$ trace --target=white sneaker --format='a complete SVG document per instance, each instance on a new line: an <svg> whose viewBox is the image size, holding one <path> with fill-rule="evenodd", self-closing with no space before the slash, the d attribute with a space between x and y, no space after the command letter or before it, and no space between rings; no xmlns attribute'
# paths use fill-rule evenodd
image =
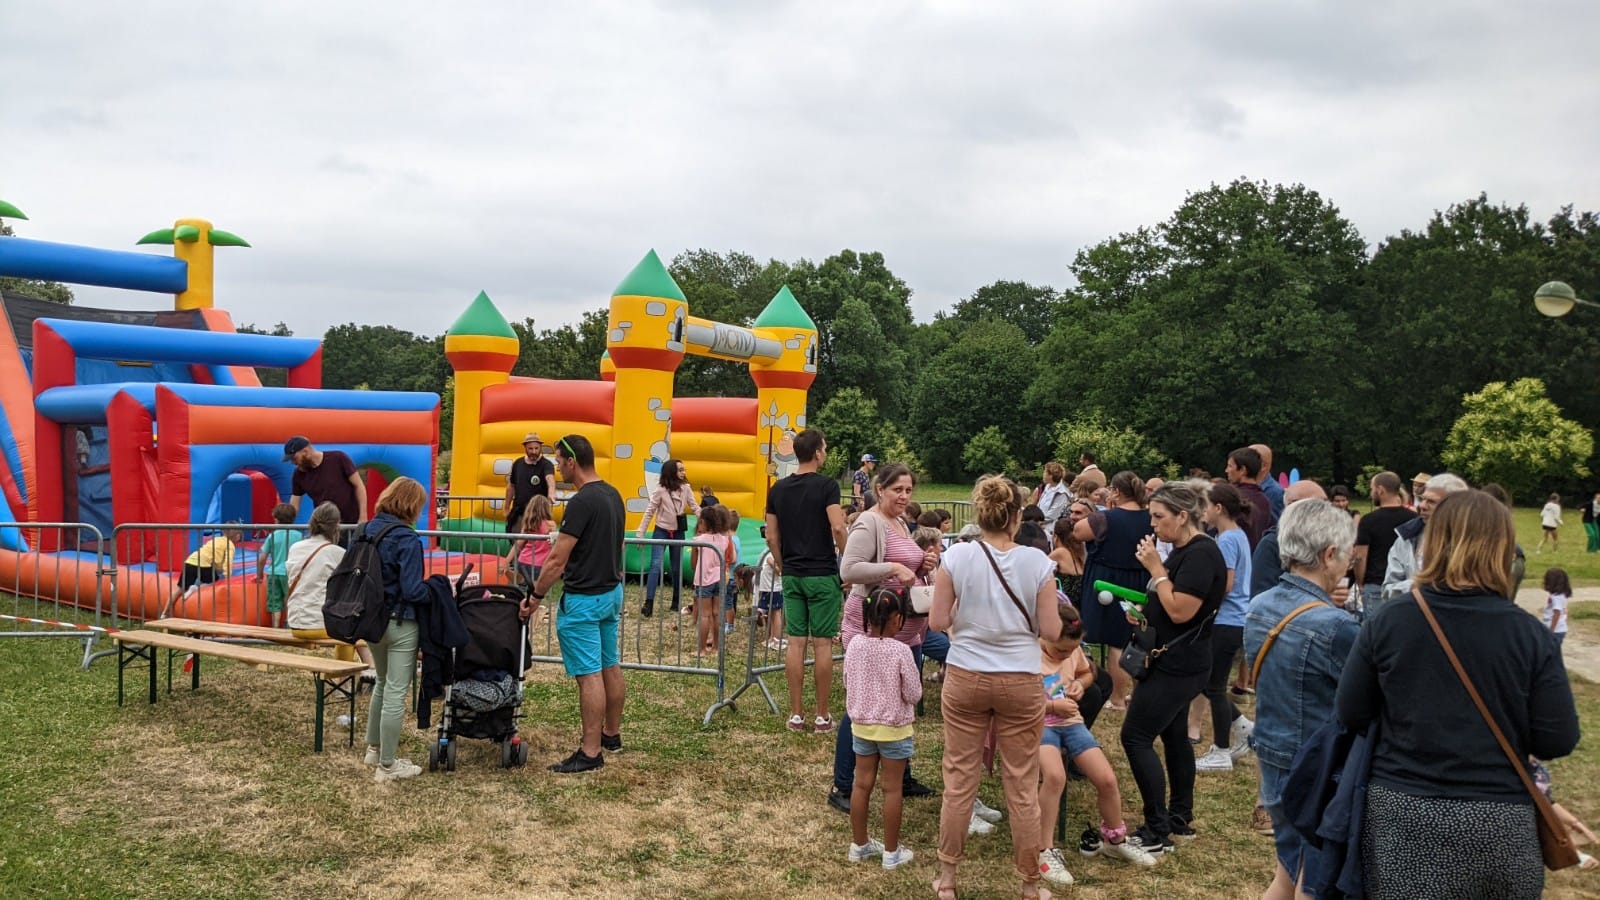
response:
<svg viewBox="0 0 1600 900"><path fill-rule="evenodd" d="M915 855L912 850L902 842L895 851L882 851L882 867L886 870L891 870L912 861Z"/></svg>
<svg viewBox="0 0 1600 900"><path fill-rule="evenodd" d="M1135 866L1146 867L1156 865L1157 859L1141 847L1126 840L1118 844L1113 844L1102 839L1098 855L1126 862Z"/></svg>
<svg viewBox="0 0 1600 900"><path fill-rule="evenodd" d="M995 830L995 826L989 822L981 818L974 812L970 820L968 832L969 835L986 835L991 833Z"/></svg>
<svg viewBox="0 0 1600 900"><path fill-rule="evenodd" d="M866 844L862 845L850 844L847 858L850 863L858 863L876 857L884 856L884 846L877 840L869 837Z"/></svg>
<svg viewBox="0 0 1600 900"><path fill-rule="evenodd" d="M390 766L379 765L375 772L375 781L381 783L402 779L414 777L421 774L421 768L405 759L396 759Z"/></svg>
<svg viewBox="0 0 1600 900"><path fill-rule="evenodd" d="M1242 715L1234 720L1230 727L1230 741L1229 752L1231 759L1236 760L1240 759L1251 751L1249 740L1256 723Z"/></svg>
<svg viewBox="0 0 1600 900"><path fill-rule="evenodd" d="M378 747L372 746L368 746L363 759L364 765L374 767L379 765L380 761L380 751Z"/></svg>
<svg viewBox="0 0 1600 900"><path fill-rule="evenodd" d="M1231 772L1233 768L1233 759L1228 750L1223 749L1212 744L1204 755L1196 759L1195 766L1197 771L1208 772Z"/></svg>
<svg viewBox="0 0 1600 900"><path fill-rule="evenodd" d="M1001 812L986 805L979 799L975 798L973 806L973 814L984 821L991 823L996 823L1002 820L1003 816Z"/></svg>
<svg viewBox="0 0 1600 900"><path fill-rule="evenodd" d="M1040 853L1039 859L1041 879L1054 886L1065 887L1073 884L1074 880L1067 868L1063 857L1059 849L1048 849Z"/></svg>

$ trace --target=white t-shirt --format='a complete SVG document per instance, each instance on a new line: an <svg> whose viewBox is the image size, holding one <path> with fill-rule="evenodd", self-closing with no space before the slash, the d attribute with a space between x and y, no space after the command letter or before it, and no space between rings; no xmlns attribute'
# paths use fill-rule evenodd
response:
<svg viewBox="0 0 1600 900"><path fill-rule="evenodd" d="M1560 593L1553 593L1548 595L1547 602L1541 614L1541 619L1546 628L1550 626L1555 612L1559 612L1562 616L1553 631L1557 634L1565 634L1568 630L1568 617L1567 613L1568 595Z"/></svg>
<svg viewBox="0 0 1600 900"><path fill-rule="evenodd" d="M317 535L297 542L290 547L287 559L287 578L292 589L286 600L286 624L291 630L322 630L325 626L322 613L328 579L345 554L345 549Z"/></svg>
<svg viewBox="0 0 1600 900"><path fill-rule="evenodd" d="M1542 523L1542 527L1547 528L1558 528L1562 523L1561 509L1558 504L1551 502L1544 505L1541 512Z"/></svg>
<svg viewBox="0 0 1600 900"><path fill-rule="evenodd" d="M973 672L1038 674L1041 656L1037 635L1029 630L1028 624L999 581L984 552L986 546L980 540L952 545L943 555L943 565L951 577L957 602L951 628L948 664ZM1049 557L1034 547L1018 546L1004 552L988 548L1013 591L1037 626L1036 599L1041 586L1053 581L1056 567Z"/></svg>
<svg viewBox="0 0 1600 900"><path fill-rule="evenodd" d="M767 593L782 593L782 581L773 567L768 563L764 563L758 568L756 583L756 590L758 594Z"/></svg>

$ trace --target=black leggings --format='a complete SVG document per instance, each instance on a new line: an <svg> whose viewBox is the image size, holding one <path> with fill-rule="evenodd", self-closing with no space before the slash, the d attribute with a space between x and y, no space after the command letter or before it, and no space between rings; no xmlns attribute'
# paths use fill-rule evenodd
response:
<svg viewBox="0 0 1600 900"><path fill-rule="evenodd" d="M1121 742L1141 797L1146 826L1159 835L1170 835L1174 819L1185 826L1193 817L1195 758L1187 736L1187 715L1189 704L1203 689L1208 674L1173 675L1156 668L1135 690L1121 729ZM1153 749L1154 739L1162 739L1166 767ZM1167 778L1171 779L1171 799L1167 803Z"/></svg>
<svg viewBox="0 0 1600 900"><path fill-rule="evenodd" d="M1234 662L1242 646L1243 626L1214 625L1212 629L1212 667L1204 692L1210 703L1213 729L1213 744L1226 750L1230 744L1230 729L1232 722L1240 716L1240 712L1228 695L1228 683Z"/></svg>

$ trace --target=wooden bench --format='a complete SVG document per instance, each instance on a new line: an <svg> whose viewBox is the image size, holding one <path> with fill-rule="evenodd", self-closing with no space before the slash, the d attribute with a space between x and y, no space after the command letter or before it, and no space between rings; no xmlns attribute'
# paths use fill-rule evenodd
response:
<svg viewBox="0 0 1600 900"><path fill-rule="evenodd" d="M329 696L338 696L348 701L351 728L349 742L353 746L357 679L366 668L364 663L285 652L278 650L202 639L152 630L134 630L114 633L110 636L118 645L118 706L124 703L124 672L130 661L140 659L147 660L149 671L149 703L157 702L157 649L167 649L168 692L171 693L172 659L178 653L193 654L191 690L199 688L201 656L211 656L261 666L284 668L312 673L316 687L316 714L314 728L314 752L322 752L323 746L325 705Z"/></svg>
<svg viewBox="0 0 1600 900"><path fill-rule="evenodd" d="M179 618L165 618L145 622L142 629L221 638L231 638L264 641L281 645L312 649L340 647L342 643L331 639L306 639L295 637L291 630L275 628Z"/></svg>

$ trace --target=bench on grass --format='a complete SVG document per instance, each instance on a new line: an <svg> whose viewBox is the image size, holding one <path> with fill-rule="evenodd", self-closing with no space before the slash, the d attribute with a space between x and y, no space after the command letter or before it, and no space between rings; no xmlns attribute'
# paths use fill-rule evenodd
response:
<svg viewBox="0 0 1600 900"><path fill-rule="evenodd" d="M146 630L162 631L177 634L200 635L208 637L263 641L281 645L310 649L339 647L342 643L331 639L311 639L297 638L290 629L246 625L180 618L165 618L146 622L142 627Z"/></svg>
<svg viewBox="0 0 1600 900"><path fill-rule="evenodd" d="M199 689L201 657L209 656L233 660L256 666L283 668L312 673L316 688L316 714L314 728L314 752L322 752L323 746L325 705L330 696L337 696L348 701L351 729L349 741L353 747L356 691L359 676L365 669L365 663L285 652L280 650L207 640L154 630L134 630L114 633L111 637L118 645L118 706L124 703L124 672L130 661L141 659L148 662L149 703L157 702L157 649L167 649L167 690L171 692L173 656L180 653L192 654L191 690Z"/></svg>

